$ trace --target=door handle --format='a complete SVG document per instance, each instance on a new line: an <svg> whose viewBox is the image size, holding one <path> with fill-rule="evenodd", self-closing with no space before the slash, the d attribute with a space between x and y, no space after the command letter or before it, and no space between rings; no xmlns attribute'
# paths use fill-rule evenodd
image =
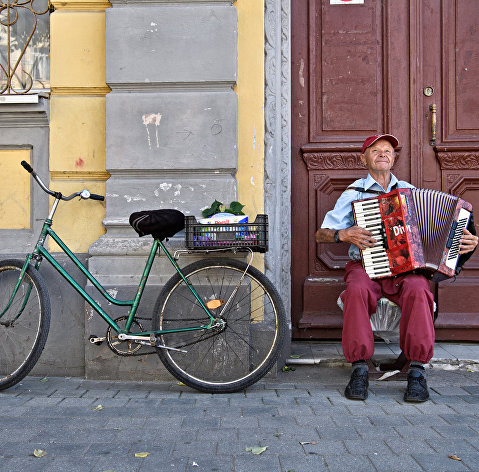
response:
<svg viewBox="0 0 479 472"><path fill-rule="evenodd" d="M430 145L435 147L436 141L437 119L437 108L436 104L430 104L429 108L431 112L431 134Z"/></svg>

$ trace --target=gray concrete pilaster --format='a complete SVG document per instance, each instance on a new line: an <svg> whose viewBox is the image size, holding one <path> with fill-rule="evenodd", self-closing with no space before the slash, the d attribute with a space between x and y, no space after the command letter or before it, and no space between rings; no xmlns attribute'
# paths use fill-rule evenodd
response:
<svg viewBox="0 0 479 472"><path fill-rule="evenodd" d="M128 223L128 217L133 211L163 208L176 208L188 215L198 215L216 199L229 203L237 198L237 186L235 176L238 165L237 136L238 102L233 88L237 78L237 13L231 2L211 2L195 1L184 4L173 1L150 2L140 1L115 2L106 12L106 81L112 90L106 97L106 168L112 177L106 182L106 215L104 222L106 233L90 247L89 268L98 280L119 299L131 298L151 245L151 238L139 238ZM157 358L150 366L152 356L131 358L115 358L107 347L91 346L86 347L86 376L98 378L159 378ZM141 310L150 315L156 298L166 280L173 272L166 259L160 258L155 266ZM87 318L86 335L105 336L106 324L95 315ZM173 247L181 247L182 241L180 235L172 240ZM88 286L88 291L98 299L93 287ZM125 315L121 310L113 310L115 316Z"/></svg>

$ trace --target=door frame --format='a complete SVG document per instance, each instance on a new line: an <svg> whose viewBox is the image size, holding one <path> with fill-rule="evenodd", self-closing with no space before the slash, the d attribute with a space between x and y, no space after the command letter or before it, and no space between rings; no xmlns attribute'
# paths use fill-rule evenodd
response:
<svg viewBox="0 0 479 472"><path fill-rule="evenodd" d="M290 12L291 4L290 0L265 0L265 144L264 177L265 211L269 219L269 251L265 256L265 271L280 293L287 313L291 313L291 77Z"/></svg>

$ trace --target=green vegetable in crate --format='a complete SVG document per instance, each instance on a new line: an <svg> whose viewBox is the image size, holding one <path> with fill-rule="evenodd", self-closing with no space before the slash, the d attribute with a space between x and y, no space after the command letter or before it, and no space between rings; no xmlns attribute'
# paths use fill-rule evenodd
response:
<svg viewBox="0 0 479 472"><path fill-rule="evenodd" d="M221 212L230 213L234 215L245 215L242 211L244 205L236 201L231 202L228 209L222 202L215 200L211 206L211 207L204 210L202 212L203 217L207 218Z"/></svg>

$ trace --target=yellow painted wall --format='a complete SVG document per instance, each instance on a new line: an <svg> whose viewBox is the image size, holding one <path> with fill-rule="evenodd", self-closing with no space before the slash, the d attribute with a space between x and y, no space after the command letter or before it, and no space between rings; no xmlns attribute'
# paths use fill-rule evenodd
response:
<svg viewBox="0 0 479 472"><path fill-rule="evenodd" d="M51 95L50 112L50 187L66 195L87 188L92 193L105 195L105 182L109 176L105 169L105 95L110 91L105 82L105 9L111 5L105 0L74 1L52 2L56 10L51 14L50 23L51 51L50 56ZM87 252L90 245L105 232L102 222L105 215L105 203L91 200L83 201L76 200L69 202L61 202L55 215L54 229L75 252ZM56 251L56 245L50 241L50 249Z"/></svg>
<svg viewBox="0 0 479 472"><path fill-rule="evenodd" d="M86 188L95 193L104 194L108 174L105 170L105 96L109 91L105 81L105 19L104 10L111 4L102 0L74 1L53 2L56 11L51 15L50 29L51 43L51 74L50 169L51 187L66 194ZM235 4L238 14L238 78L235 90L238 96L239 109L238 126L238 150L239 160L237 176L239 201L245 205L244 212L254 218L256 214L264 212L263 170L264 155L264 5L262 0L237 0ZM95 201L61 203L57 212L54 228L74 251L86 252L89 246L105 232L101 221L105 215L105 205Z"/></svg>
<svg viewBox="0 0 479 472"><path fill-rule="evenodd" d="M236 176L238 184L238 201L245 205L243 212L249 216L252 222L257 214L264 213L264 2L260 0L237 0L235 4L238 15L238 77L235 89L238 97L238 171ZM264 257L256 255L254 264L259 270L264 270Z"/></svg>
<svg viewBox="0 0 479 472"><path fill-rule="evenodd" d="M237 0L235 4L238 14L238 78L235 90L238 96L239 113L238 120L238 151L239 161L237 176L239 201L245 205L244 212L254 218L256 214L264 212L264 72L264 4L262 0Z"/></svg>
<svg viewBox="0 0 479 472"><path fill-rule="evenodd" d="M0 186L0 229L29 229L31 225L30 213L31 215L30 198L31 184L30 175L19 165L22 160L31 163L30 157L31 153L30 149L0 149L0 176L2 176L2 183Z"/></svg>

